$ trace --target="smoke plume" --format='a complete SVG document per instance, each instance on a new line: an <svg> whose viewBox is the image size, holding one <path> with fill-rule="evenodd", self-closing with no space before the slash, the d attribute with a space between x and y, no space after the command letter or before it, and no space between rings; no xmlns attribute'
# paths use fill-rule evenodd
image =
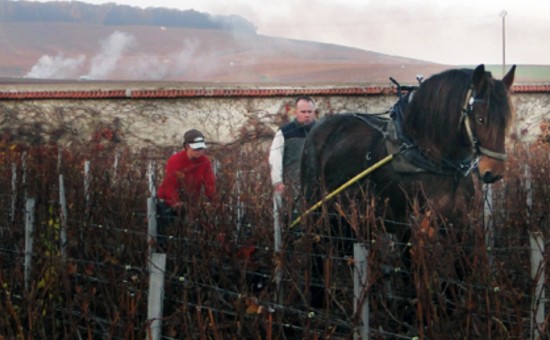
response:
<svg viewBox="0 0 550 340"><path fill-rule="evenodd" d="M25 76L29 78L54 79L63 79L76 78L84 65L86 60L85 55L80 55L76 57L66 57L62 54L59 54L55 56L43 55Z"/></svg>

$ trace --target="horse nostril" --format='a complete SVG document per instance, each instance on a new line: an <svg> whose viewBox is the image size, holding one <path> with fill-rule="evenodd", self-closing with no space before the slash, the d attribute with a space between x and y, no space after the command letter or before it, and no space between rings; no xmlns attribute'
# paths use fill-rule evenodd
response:
<svg viewBox="0 0 550 340"><path fill-rule="evenodd" d="M492 175L494 174L490 171L486 171L482 177L482 181L485 183L490 184L495 182L502 178L502 176L496 175Z"/></svg>

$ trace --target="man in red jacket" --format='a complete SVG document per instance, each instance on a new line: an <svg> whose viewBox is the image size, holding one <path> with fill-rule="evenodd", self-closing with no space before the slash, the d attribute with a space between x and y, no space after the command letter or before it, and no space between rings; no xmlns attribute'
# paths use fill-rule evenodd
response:
<svg viewBox="0 0 550 340"><path fill-rule="evenodd" d="M210 161L205 154L206 146L204 136L200 131L193 129L188 131L184 135L183 150L171 156L167 162L166 167L166 174L157 192L158 203L157 206L157 212L160 218L158 220L158 235L162 234L166 226L173 223L178 215L181 215L185 208L189 209L193 206L198 206L203 199L203 193L211 202L215 200L216 192L215 178Z"/></svg>

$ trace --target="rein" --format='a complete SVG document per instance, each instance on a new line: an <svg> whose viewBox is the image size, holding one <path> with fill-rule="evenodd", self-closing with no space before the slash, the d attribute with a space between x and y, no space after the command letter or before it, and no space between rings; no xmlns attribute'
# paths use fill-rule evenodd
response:
<svg viewBox="0 0 550 340"><path fill-rule="evenodd" d="M325 203L327 201L334 197L354 183L386 164L392 161L394 157L394 154L390 154L367 169L358 174L336 189L324 197L311 207L307 210L300 216L293 221L289 226L290 229L294 227L302 221L305 217Z"/></svg>

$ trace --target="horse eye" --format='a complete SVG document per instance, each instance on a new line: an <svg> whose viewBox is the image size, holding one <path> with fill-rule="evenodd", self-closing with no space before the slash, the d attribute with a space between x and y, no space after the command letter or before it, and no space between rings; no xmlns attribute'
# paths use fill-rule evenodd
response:
<svg viewBox="0 0 550 340"><path fill-rule="evenodd" d="M483 124L484 122L484 118L482 117L478 117L477 119L478 123Z"/></svg>

